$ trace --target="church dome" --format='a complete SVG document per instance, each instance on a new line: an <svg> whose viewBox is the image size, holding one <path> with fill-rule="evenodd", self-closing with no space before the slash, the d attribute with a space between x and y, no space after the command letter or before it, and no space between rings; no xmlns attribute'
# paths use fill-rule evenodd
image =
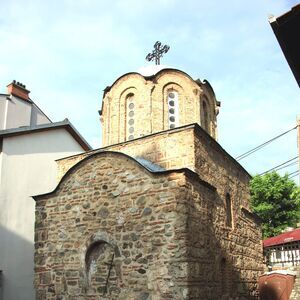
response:
<svg viewBox="0 0 300 300"><path fill-rule="evenodd" d="M217 124L216 119L219 103L216 99L214 92L208 81L194 80L185 72L162 65L154 65L140 68L137 72L126 73L120 77L109 87L105 88L100 115L100 119L102 123L102 133L103 146L106 146L138 138L154 133L194 123L198 123L210 135L216 139L217 135Z"/></svg>

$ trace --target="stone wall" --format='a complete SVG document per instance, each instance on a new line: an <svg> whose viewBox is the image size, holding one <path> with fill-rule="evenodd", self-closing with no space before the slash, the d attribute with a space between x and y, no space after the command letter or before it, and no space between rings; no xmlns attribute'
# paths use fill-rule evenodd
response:
<svg viewBox="0 0 300 300"><path fill-rule="evenodd" d="M35 270L35 285L37 292L37 299L149 299L187 299L188 294L186 252L186 220L180 204L184 199L180 196L185 180L184 172L160 174L152 174L131 159L121 154L109 153L99 153L80 162L64 179L54 193L36 197Z"/></svg>
<svg viewBox="0 0 300 300"><path fill-rule="evenodd" d="M187 127L169 130L140 138L133 141L130 141L113 145L96 150L58 160L59 178L60 178L73 166L85 157L101 151L116 151L124 153L132 157L140 157L148 160L166 169L173 169L185 167L194 170L195 161L194 154L194 126L185 126Z"/></svg>
<svg viewBox="0 0 300 300"><path fill-rule="evenodd" d="M255 297L257 289L257 279L263 270L262 239L259 220L251 212L249 206L249 184L250 175L213 139L199 126L195 124L154 134L130 141L106 147L80 155L74 156L58 161L62 174L84 158L95 155L100 155L106 151L122 152L132 157L144 158L170 171L188 167L187 173L194 175L186 179L182 179L177 191L175 184L171 192L176 194L176 204L173 211L175 220L186 226L181 229L173 228L176 232L185 237L184 246L185 251L181 253L182 261L186 267L185 280L182 276L179 286L186 287L178 294L169 295L166 299L215 299L220 296L226 299L230 297L250 299ZM163 299L152 291L145 292L152 295L150 299ZM176 268L182 264L176 261ZM148 189L144 195L148 199ZM149 239L153 232L150 228ZM206 186L202 180L208 183Z"/></svg>
<svg viewBox="0 0 300 300"><path fill-rule="evenodd" d="M187 204L180 209L186 213L187 227L187 248L188 266L189 300L204 299L257 299L257 279L262 271L261 238L260 228L257 226L257 222L253 216L246 211L242 210L236 212L235 220L238 222L234 228L229 228L226 224L226 206L216 191L205 191L196 177L187 179L185 193L183 197Z"/></svg>
<svg viewBox="0 0 300 300"><path fill-rule="evenodd" d="M238 210L243 206L249 210L250 193L249 190L249 181L251 177L239 163L223 150L220 145L209 137L206 132L196 125L194 128L194 171L204 180L208 182L217 188L218 193L223 200L225 200L226 194L229 194L234 205L233 210L237 209ZM233 215L237 215L234 212Z"/></svg>
<svg viewBox="0 0 300 300"><path fill-rule="evenodd" d="M226 227L226 208L222 199L215 188L201 180L198 175L187 169L152 174L132 159L122 154L106 152L99 152L83 160L69 171L58 187L53 193L36 197L35 276L35 284L37 291L37 299L143 299L147 300L170 299L211 299L235 297L249 299L254 297L256 282L262 263L260 252L260 230L253 216L245 210L236 210L234 229Z"/></svg>
<svg viewBox="0 0 300 300"><path fill-rule="evenodd" d="M206 181L217 187L220 193L224 195L231 190L238 190L240 194L238 198L243 199L243 205L248 208L249 195L248 184L250 176L241 165L237 162L213 139L197 124L192 124L149 135L138 139L104 147L97 150L92 151L62 159L57 161L58 165L60 178L66 173L68 169L85 157L100 151L119 151L133 157L141 157L150 161L166 169L188 168L198 173L201 178Z"/></svg>

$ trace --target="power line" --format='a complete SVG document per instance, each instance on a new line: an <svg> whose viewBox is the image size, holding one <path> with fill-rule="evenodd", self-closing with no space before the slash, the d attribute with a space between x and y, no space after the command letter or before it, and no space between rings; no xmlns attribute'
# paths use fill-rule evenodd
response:
<svg viewBox="0 0 300 300"><path fill-rule="evenodd" d="M235 159L238 161L242 159L259 150L272 142L286 134L293 130L297 128L297 125L289 130L271 139L256 147L236 157Z"/></svg>
<svg viewBox="0 0 300 300"><path fill-rule="evenodd" d="M289 173L289 178L291 178L298 175L299 174L299 170L297 170L291 173ZM292 175L294 176L291 176Z"/></svg>
<svg viewBox="0 0 300 300"><path fill-rule="evenodd" d="M275 170L277 171L290 166L295 165L298 163L298 160L285 166L281 167Z"/></svg>
<svg viewBox="0 0 300 300"><path fill-rule="evenodd" d="M292 176L289 176L289 179L293 178L299 175L300 174L299 170L297 173Z"/></svg>
<svg viewBox="0 0 300 300"><path fill-rule="evenodd" d="M298 156L297 156L293 158L272 168L258 175L262 175L269 172L274 170L275 171L282 169L295 164L298 163L296 162L298 161L292 162L294 160L298 158ZM290 162L291 162L293 163L291 163L287 165L286 164Z"/></svg>

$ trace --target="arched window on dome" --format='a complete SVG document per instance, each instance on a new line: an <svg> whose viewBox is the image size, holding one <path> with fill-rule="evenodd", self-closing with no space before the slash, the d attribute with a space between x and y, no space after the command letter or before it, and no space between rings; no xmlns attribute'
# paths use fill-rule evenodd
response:
<svg viewBox="0 0 300 300"><path fill-rule="evenodd" d="M135 129L135 118L134 120L135 112L135 107L134 94L130 93L132 94L128 94L126 98L126 140L130 140L134 139Z"/></svg>
<svg viewBox="0 0 300 300"><path fill-rule="evenodd" d="M171 129L176 127L179 126L179 111L178 98L179 100L178 92L174 90L169 90L167 93L168 111L168 118L169 128Z"/></svg>
<svg viewBox="0 0 300 300"><path fill-rule="evenodd" d="M210 120L209 107L208 103L206 99L203 99L201 102L202 108L201 106L202 110L201 125L203 129L205 129L210 135Z"/></svg>

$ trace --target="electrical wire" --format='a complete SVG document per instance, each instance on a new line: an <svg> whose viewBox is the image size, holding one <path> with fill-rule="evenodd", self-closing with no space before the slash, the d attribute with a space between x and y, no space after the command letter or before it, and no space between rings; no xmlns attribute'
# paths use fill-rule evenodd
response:
<svg viewBox="0 0 300 300"><path fill-rule="evenodd" d="M260 174L258 175L263 175L267 173L269 173L269 172L274 170L275 171L282 169L295 164L297 163L297 161L293 162L292 162L294 160L298 158L298 156L297 156L293 158L272 168L264 172L263 172ZM291 162L293 163L291 163L287 165L286 164L290 162Z"/></svg>
<svg viewBox="0 0 300 300"><path fill-rule="evenodd" d="M299 174L299 170L297 170L291 173L289 173L289 178L291 178L298 175ZM294 176L291 176L292 175Z"/></svg>
<svg viewBox="0 0 300 300"><path fill-rule="evenodd" d="M298 160L285 166L281 167L275 170L277 171L285 168L290 166L298 164Z"/></svg>
<svg viewBox="0 0 300 300"><path fill-rule="evenodd" d="M289 179L293 178L297 176L299 176L300 172L296 173L298 174L294 174L294 175L289 177Z"/></svg>
<svg viewBox="0 0 300 300"><path fill-rule="evenodd" d="M282 133L279 135L271 139L256 147L236 157L235 159L238 161L248 156L257 151L266 146L277 139L288 133L293 130L297 128L297 126L295 126L287 131Z"/></svg>

